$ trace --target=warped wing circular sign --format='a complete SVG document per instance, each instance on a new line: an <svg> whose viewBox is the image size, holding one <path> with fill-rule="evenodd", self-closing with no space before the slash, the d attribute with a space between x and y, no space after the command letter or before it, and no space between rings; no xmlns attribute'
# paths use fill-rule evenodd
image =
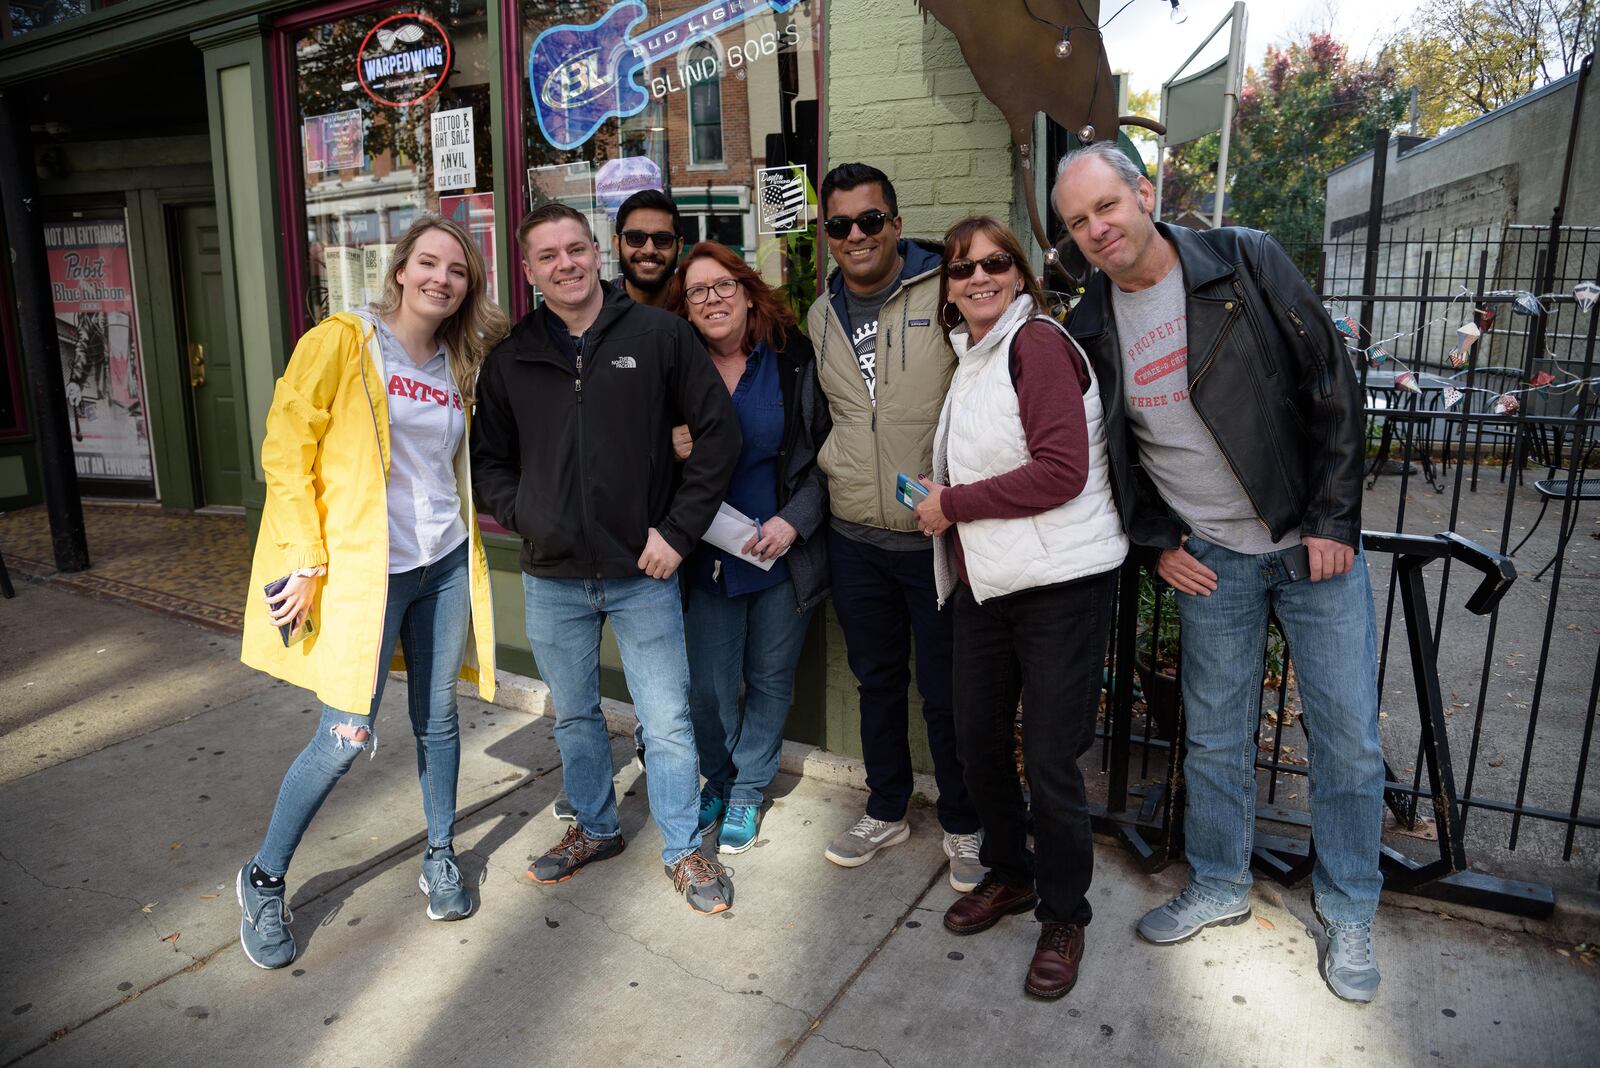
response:
<svg viewBox="0 0 1600 1068"><path fill-rule="evenodd" d="M369 97L379 104L391 107L405 107L425 100L438 90L449 72L451 64L451 44L442 26L424 14L397 14L381 20L368 32L357 52L357 71L360 84Z"/></svg>

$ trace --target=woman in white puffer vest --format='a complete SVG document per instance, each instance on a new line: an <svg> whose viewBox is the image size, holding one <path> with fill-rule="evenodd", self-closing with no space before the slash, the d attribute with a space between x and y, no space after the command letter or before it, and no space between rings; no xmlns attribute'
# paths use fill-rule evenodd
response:
<svg viewBox="0 0 1600 1068"><path fill-rule="evenodd" d="M941 276L941 322L959 359L934 440L934 478L922 480L929 496L917 507L919 527L935 541L935 568L940 601L954 616L954 713L965 778L983 827L985 879L946 911L945 927L958 935L985 931L1006 915L1033 909L1043 928L1023 985L1035 997L1060 998L1075 984L1091 910L1087 898L1093 863L1092 831L1078 759L1092 744L1118 569L1129 549L1110 489L1099 391L1085 355L1059 325L1042 312L1043 294L1012 231L990 216L966 218L947 233ZM1027 850L1027 815L1014 760L1013 727L1019 696L1023 707L1023 755L1030 790L1037 858Z"/></svg>

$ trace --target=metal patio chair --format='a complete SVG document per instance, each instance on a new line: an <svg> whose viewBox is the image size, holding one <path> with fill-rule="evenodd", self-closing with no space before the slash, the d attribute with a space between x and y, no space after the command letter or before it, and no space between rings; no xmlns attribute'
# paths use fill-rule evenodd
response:
<svg viewBox="0 0 1600 1068"><path fill-rule="evenodd" d="M1572 501L1565 528L1558 534L1557 551L1532 580L1539 581L1559 557L1577 527L1580 502L1600 500L1600 476L1590 476L1588 472L1600 442L1600 428L1596 428L1597 398L1592 390L1580 405L1573 405L1567 413L1568 417L1577 421L1581 407L1586 409L1581 439L1576 422L1571 428L1571 446L1577 458L1575 478L1563 460L1569 428L1562 426L1552 427L1554 438L1550 454L1547 477L1534 481L1534 489L1542 499L1541 507L1534 523L1511 551L1513 557L1539 527L1552 500Z"/></svg>

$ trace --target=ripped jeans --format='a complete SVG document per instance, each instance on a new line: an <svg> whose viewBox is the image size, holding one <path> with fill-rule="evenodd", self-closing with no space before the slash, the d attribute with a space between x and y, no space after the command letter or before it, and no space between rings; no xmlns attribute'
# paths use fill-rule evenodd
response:
<svg viewBox="0 0 1600 1068"><path fill-rule="evenodd" d="M416 744L417 766L430 847L445 847L452 843L460 753L455 683L465 651L470 615L469 545L465 542L433 564L389 576L381 649L392 650L398 639L407 664L409 713ZM284 777L264 841L253 862L269 875L283 877L307 827L335 785L363 751L376 756L376 718L388 673L386 662L366 717L324 706L316 731Z"/></svg>

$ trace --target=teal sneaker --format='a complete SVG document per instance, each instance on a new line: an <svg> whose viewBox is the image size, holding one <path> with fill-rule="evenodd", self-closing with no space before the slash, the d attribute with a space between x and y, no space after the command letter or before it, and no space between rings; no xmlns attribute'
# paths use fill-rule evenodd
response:
<svg viewBox="0 0 1600 1068"><path fill-rule="evenodd" d="M760 802L735 802L729 805L722 823L719 837L718 852L722 854L740 854L753 846L757 838L760 808Z"/></svg>
<svg viewBox="0 0 1600 1068"><path fill-rule="evenodd" d="M275 969L285 967L293 961L297 951L295 942L288 928L292 915L286 903L286 887L281 885L275 888L254 885L249 877L252 861L246 861L236 877L236 895L242 911L240 934L241 945L249 960L262 969Z"/></svg>
<svg viewBox="0 0 1600 1068"><path fill-rule="evenodd" d="M720 794L714 793L709 786L701 789L698 821L698 833L702 836L708 835L723 817L727 811L727 804Z"/></svg>
<svg viewBox="0 0 1600 1068"><path fill-rule="evenodd" d="M425 854L419 879L419 887L428 897L427 917L433 920L457 920L467 918L473 911L473 902L464 885L464 881L452 849L444 847L438 850L429 849Z"/></svg>

